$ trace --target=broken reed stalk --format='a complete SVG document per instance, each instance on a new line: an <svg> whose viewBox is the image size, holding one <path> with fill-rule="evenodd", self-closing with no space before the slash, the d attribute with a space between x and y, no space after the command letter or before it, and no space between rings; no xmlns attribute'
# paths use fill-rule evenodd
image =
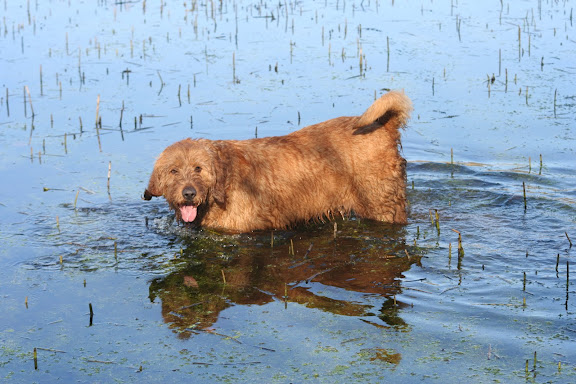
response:
<svg viewBox="0 0 576 384"><path fill-rule="evenodd" d="M226 285L227 283L224 270L221 270L221 272L223 280L223 284Z"/></svg>
<svg viewBox="0 0 576 384"><path fill-rule="evenodd" d="M37 348L34 348L33 352L34 368L36 370L38 370L37 352Z"/></svg>
<svg viewBox="0 0 576 384"><path fill-rule="evenodd" d="M271 248L275 247L274 246L274 233L272 230L271 234L271 238L270 243Z"/></svg>
<svg viewBox="0 0 576 384"><path fill-rule="evenodd" d="M77 202L79 194L79 191L81 190L77 190L77 191L74 202L74 210L76 210Z"/></svg>
<svg viewBox="0 0 576 384"><path fill-rule="evenodd" d="M363 66L363 56L362 47L360 47L359 58L359 64L360 74L362 74L363 70L362 72Z"/></svg>
<svg viewBox="0 0 576 384"><path fill-rule="evenodd" d="M524 205L524 209L526 212L527 208L527 202L526 191L525 182L523 182L523 191Z"/></svg>
<svg viewBox="0 0 576 384"><path fill-rule="evenodd" d="M99 96L98 94L97 99L96 115L95 122L96 126L98 126L99 119L99 115L100 99L100 94Z"/></svg>
<svg viewBox="0 0 576 384"><path fill-rule="evenodd" d="M518 53L519 61L521 61L521 28L522 27L518 26Z"/></svg>
<svg viewBox="0 0 576 384"><path fill-rule="evenodd" d="M525 291L526 287L526 281L527 279L526 272L523 272L523 289L521 290Z"/></svg>
<svg viewBox="0 0 576 384"><path fill-rule="evenodd" d="M462 240L461 233L458 231L454 229L451 230L455 232L458 234L458 254L459 258L462 258L464 255L464 250L462 244Z"/></svg>
<svg viewBox="0 0 576 384"><path fill-rule="evenodd" d="M93 308L91 303L89 303L89 307L90 319L89 325L92 326L93 324L93 314L94 316Z"/></svg>
<svg viewBox="0 0 576 384"><path fill-rule="evenodd" d="M99 151L102 152L102 148L100 136L99 131L100 133L101 125L102 125L101 121L101 117L100 117L97 123L96 127L97 139L98 139Z"/></svg>
<svg viewBox="0 0 576 384"><path fill-rule="evenodd" d="M557 254L557 258L556 263L555 271L558 273L559 260L560 258L559 254Z"/></svg>
<svg viewBox="0 0 576 384"><path fill-rule="evenodd" d="M542 158L542 154L540 154L540 165L539 174L541 175L543 163Z"/></svg>
<svg viewBox="0 0 576 384"><path fill-rule="evenodd" d="M557 89L555 89L554 96L554 117L555 119L557 115L556 114L556 107L557 93Z"/></svg>
<svg viewBox="0 0 576 384"><path fill-rule="evenodd" d="M31 96L28 86L25 86L26 93L28 94L28 97L31 111L32 115L33 118L35 115L32 103Z"/></svg>
<svg viewBox="0 0 576 384"><path fill-rule="evenodd" d="M461 41L461 19L457 14L457 19L456 24L459 40L460 43Z"/></svg>
<svg viewBox="0 0 576 384"><path fill-rule="evenodd" d="M570 238L567 232L565 230L565 235L567 238L569 242L569 246L570 248L572 247L572 243Z"/></svg>
<svg viewBox="0 0 576 384"><path fill-rule="evenodd" d="M124 109L125 109L124 104L124 99L122 102L122 107L120 112L120 116L119 127L122 128L122 124Z"/></svg>
<svg viewBox="0 0 576 384"><path fill-rule="evenodd" d="M110 187L111 169L111 162L110 160L108 166L107 183L107 189L109 195L110 193Z"/></svg>
<svg viewBox="0 0 576 384"><path fill-rule="evenodd" d="M232 62L233 70L233 83L236 84L236 77L235 60L235 52L233 52Z"/></svg>
<svg viewBox="0 0 576 384"><path fill-rule="evenodd" d="M566 269L567 267L566 274L566 298L565 305L566 311L568 311L568 307L569 291L570 284L569 281L569 260L567 260L566 263Z"/></svg>

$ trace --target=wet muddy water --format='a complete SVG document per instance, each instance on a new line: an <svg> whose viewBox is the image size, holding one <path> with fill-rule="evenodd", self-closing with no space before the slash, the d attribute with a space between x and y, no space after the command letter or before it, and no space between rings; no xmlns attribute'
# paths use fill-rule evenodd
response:
<svg viewBox="0 0 576 384"><path fill-rule="evenodd" d="M161 382L168 379L193 382L342 383L576 382L576 332L573 243L576 239L576 43L572 1L304 1L300 2L188 1L85 2L4 0L0 4L0 347L0 381L20 383L83 382ZM414 114L403 136L403 155L408 161L409 225L395 226L353 218L303 226L292 230L231 235L207 230L197 232L176 224L164 200L141 201L156 156L170 143L183 138L243 139L284 134L333 117L359 114L387 89L402 89L414 100Z"/></svg>

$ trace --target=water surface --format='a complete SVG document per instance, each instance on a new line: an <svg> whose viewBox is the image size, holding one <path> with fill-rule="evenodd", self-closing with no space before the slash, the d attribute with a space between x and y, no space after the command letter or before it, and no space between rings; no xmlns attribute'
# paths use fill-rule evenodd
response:
<svg viewBox="0 0 576 384"><path fill-rule="evenodd" d="M264 2L69 2L3 1L0 29L0 172L4 184L0 191L0 378L10 382L157 382L169 379L199 382L442 382L569 382L576 381L574 285L569 276L576 233L575 110L573 2L567 1L454 2L344 1L268 3ZM304 126L342 115L358 115L387 89L403 89L414 101L415 113L403 136L403 152L408 161L409 225L398 227L353 218L281 231L234 235L192 231L175 223L164 201L145 202L140 199L156 157L170 143L183 138L238 139L286 134Z"/></svg>

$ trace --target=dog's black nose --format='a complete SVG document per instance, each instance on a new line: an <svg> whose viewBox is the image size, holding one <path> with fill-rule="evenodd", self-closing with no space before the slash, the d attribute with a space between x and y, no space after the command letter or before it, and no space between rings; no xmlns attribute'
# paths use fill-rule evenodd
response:
<svg viewBox="0 0 576 384"><path fill-rule="evenodd" d="M197 191L192 187L185 187L182 192L182 194L185 200L187 201L191 201L193 200L197 193Z"/></svg>

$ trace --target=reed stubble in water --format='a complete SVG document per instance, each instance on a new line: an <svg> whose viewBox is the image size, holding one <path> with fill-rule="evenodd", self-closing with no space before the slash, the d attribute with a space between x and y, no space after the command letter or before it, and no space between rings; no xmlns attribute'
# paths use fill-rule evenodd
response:
<svg viewBox="0 0 576 384"><path fill-rule="evenodd" d="M554 117L555 118L557 117L556 112L557 93L557 89L555 89L554 94L554 101L553 105Z"/></svg>
<svg viewBox="0 0 576 384"><path fill-rule="evenodd" d="M79 191L81 190L77 190L77 191L74 202L74 210L76 210L77 202L79 194Z"/></svg>
<svg viewBox="0 0 576 384"><path fill-rule="evenodd" d="M570 283L569 282L569 260L567 260L566 263L566 295L565 308L567 312L568 310L569 290Z"/></svg>
<svg viewBox="0 0 576 384"><path fill-rule="evenodd" d="M32 115L33 118L35 115L32 103L31 95L28 86L25 86L25 90L28 96L29 103Z"/></svg>
<svg viewBox="0 0 576 384"><path fill-rule="evenodd" d="M111 169L111 162L110 160L108 166L107 183L107 189L109 196L110 194L110 187Z"/></svg>
<svg viewBox="0 0 576 384"><path fill-rule="evenodd" d="M451 230L455 232L458 234L458 255L459 259L463 258L464 254L464 251L462 243L462 238L461 234L458 230L454 229Z"/></svg>
<svg viewBox="0 0 576 384"><path fill-rule="evenodd" d="M523 191L524 205L524 209L526 212L527 208L527 204L526 189L525 182L523 182Z"/></svg>

